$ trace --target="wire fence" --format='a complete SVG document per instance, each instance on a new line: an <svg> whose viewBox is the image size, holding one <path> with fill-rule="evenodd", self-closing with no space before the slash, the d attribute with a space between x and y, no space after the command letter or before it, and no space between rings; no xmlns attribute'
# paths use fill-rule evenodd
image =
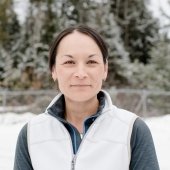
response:
<svg viewBox="0 0 170 170"><path fill-rule="evenodd" d="M144 117L153 116L158 116L168 114L170 113L170 91L151 91L145 90L123 89L116 89L112 88L110 89L106 89L109 93L111 96L114 105L133 112L140 116ZM45 109L54 96L57 95L57 91L51 90L44 90L34 91L30 90L24 91L18 91L0 90L0 113L12 112L19 113L31 112L37 114L44 112Z"/></svg>

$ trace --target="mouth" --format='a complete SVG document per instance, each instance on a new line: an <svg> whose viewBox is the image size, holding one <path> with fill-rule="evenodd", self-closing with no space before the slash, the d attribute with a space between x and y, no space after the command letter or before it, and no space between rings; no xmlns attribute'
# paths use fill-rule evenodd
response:
<svg viewBox="0 0 170 170"><path fill-rule="evenodd" d="M84 84L75 84L71 85L71 87L90 87L92 85Z"/></svg>

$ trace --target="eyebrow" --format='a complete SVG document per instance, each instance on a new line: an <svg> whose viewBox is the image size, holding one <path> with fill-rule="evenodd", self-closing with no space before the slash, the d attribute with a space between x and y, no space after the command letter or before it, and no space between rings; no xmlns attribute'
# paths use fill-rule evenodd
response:
<svg viewBox="0 0 170 170"><path fill-rule="evenodd" d="M65 54L67 55L63 55L63 57L67 57L72 58L74 57L71 55Z"/></svg>
<svg viewBox="0 0 170 170"><path fill-rule="evenodd" d="M72 55L66 54L64 55L62 55L70 58L74 58ZM97 55L98 54L92 54L87 57L90 58Z"/></svg>

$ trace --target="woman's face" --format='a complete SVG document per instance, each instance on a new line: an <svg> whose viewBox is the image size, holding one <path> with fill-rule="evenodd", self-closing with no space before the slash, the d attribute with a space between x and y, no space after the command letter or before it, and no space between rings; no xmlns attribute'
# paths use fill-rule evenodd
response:
<svg viewBox="0 0 170 170"><path fill-rule="evenodd" d="M102 84L102 80L105 80L107 76L108 68L107 64L104 64L102 54L99 47L94 40L90 37L84 34L75 31L62 39L58 47L56 59L56 62L54 66L52 71L52 75L53 79L58 81L60 91L64 94L65 98L75 101L80 102L87 101L95 97L96 97L97 93L101 90Z"/></svg>

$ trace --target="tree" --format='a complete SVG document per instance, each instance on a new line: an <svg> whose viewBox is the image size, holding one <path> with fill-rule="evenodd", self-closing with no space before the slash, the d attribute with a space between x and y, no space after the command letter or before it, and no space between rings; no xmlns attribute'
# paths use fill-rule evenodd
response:
<svg viewBox="0 0 170 170"><path fill-rule="evenodd" d="M2 44L8 41L1 41L0 44L1 61L7 65L5 68L1 62L0 67L0 74L3 73L1 77L6 87L13 88L49 88L51 83L49 74L47 72L48 68L47 64L48 58L48 52L49 46L58 33L62 29L72 25L83 24L87 25L97 30L102 36L108 45L109 49L109 74L107 82L104 86L116 86L120 87L133 84L129 75L138 72L133 69L137 64L136 60L145 64L150 64L151 56L150 52L153 47L155 42L157 39L157 24L155 20L151 18L150 14L147 10L143 1L135 0L127 0L123 1L117 0L104 0L99 2L95 0L86 0L81 2L77 0L30 0L29 8L25 22L20 27L16 18L12 18L13 25L7 25L8 29L0 29L0 34L3 40L10 40L9 43ZM3 22L8 24L12 22L5 22L5 17L2 17ZM13 17L17 15L10 15L9 19ZM128 70L130 66L133 70ZM10 5L5 8L11 8ZM11 0L3 1L4 2L8 2ZM19 35L15 33L19 31ZM2 11L0 9L0 16Z"/></svg>
<svg viewBox="0 0 170 170"><path fill-rule="evenodd" d="M162 35L150 52L151 59L150 60L150 64L145 65L142 63L137 62L137 61L128 65L129 70L126 74L126 75L130 81L129 82L132 88L150 89L159 90L170 90L170 69L169 65L170 61L170 40L165 37L167 36Z"/></svg>
<svg viewBox="0 0 170 170"><path fill-rule="evenodd" d="M115 17L116 21L121 28L122 34L121 32L121 36L124 42L125 47L129 54L130 59L132 62L136 60L145 64L149 63L150 57L149 53L154 44L157 40L158 36L158 21L152 17L151 12L147 9L146 4L146 0L145 1L137 0L126 0L122 1L118 0L110 0L111 6L111 12L115 14Z"/></svg>
<svg viewBox="0 0 170 170"><path fill-rule="evenodd" d="M6 82L5 85L8 81L8 80L12 73L12 68L15 67L15 62L16 56L17 46L16 46L20 37L20 27L19 22L17 18L17 16L14 10L13 9L13 4L12 0L4 0L0 2L0 48L0 63L1 61L0 68L0 80Z"/></svg>

